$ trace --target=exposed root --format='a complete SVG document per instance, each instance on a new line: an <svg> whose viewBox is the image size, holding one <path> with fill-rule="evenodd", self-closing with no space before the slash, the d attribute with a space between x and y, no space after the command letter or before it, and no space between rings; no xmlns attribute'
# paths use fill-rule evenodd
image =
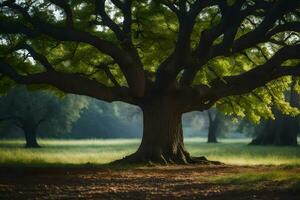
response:
<svg viewBox="0 0 300 200"><path fill-rule="evenodd" d="M148 157L137 152L118 160L114 161L110 164L137 164L150 166L161 165L166 165L187 164L193 164L214 165L219 165L224 164L218 161L213 161L207 160L205 156L197 157L192 157L188 154L190 153L185 152L180 155L170 156L163 155L161 154L156 156Z"/></svg>
<svg viewBox="0 0 300 200"><path fill-rule="evenodd" d="M190 158L192 159L192 164L199 164L214 165L220 165L224 164L224 163L217 161L212 161L207 159L206 157L202 156L200 157L194 157Z"/></svg>
<svg viewBox="0 0 300 200"><path fill-rule="evenodd" d="M163 156L159 156L150 158L146 158L146 157L141 155L141 154L137 152L130 155L124 157L124 158L111 162L111 164L136 164L152 166L159 164L160 165L164 165L168 164L168 162Z"/></svg>

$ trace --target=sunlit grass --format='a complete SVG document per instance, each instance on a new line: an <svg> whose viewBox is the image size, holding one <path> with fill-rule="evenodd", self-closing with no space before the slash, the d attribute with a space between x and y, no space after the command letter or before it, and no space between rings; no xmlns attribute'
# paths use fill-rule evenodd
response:
<svg viewBox="0 0 300 200"><path fill-rule="evenodd" d="M250 172L234 174L220 176L212 177L206 177L205 179L210 182L218 184L226 184L238 186L240 190L241 189L248 190L249 188L254 189L258 189L266 186L265 183L268 182L284 182L285 188L280 188L283 189L290 189L299 190L300 188L300 174L293 171L283 170L272 170L274 171L260 172Z"/></svg>
<svg viewBox="0 0 300 200"><path fill-rule="evenodd" d="M136 139L126 139L104 140L50 140L40 140L39 142L42 148L34 149L27 149L23 147L25 143L20 140L8 140L0 141L0 164L8 164L6 165L15 164L36 165L51 164L59 165L78 164L85 164L89 163L94 164L104 164L123 157L133 152L137 147L140 141Z"/></svg>
<svg viewBox="0 0 300 200"><path fill-rule="evenodd" d="M24 149L24 141L20 140L0 140L0 165L64 165L93 164L101 164L108 163L114 160L119 159L135 151L138 147L140 140L138 139L106 139L84 140L60 140L40 139L39 142L43 148L37 149ZM220 140L220 143L216 144L207 144L205 138L189 138L185 140L187 148L194 156L204 155L211 160L217 160L228 164L243 165L300 165L300 147L286 147L264 146L250 146L246 144L249 143L250 139L226 140L227 139Z"/></svg>
<svg viewBox="0 0 300 200"><path fill-rule="evenodd" d="M188 150L194 155L205 155L208 159L213 160L217 160L228 164L243 165L300 165L300 147L290 147L282 146L284 147L274 146L259 146L247 145L252 139L228 139L218 140L221 142L217 144L209 144L204 142L206 141L198 142L202 139L195 139L191 138L186 140Z"/></svg>

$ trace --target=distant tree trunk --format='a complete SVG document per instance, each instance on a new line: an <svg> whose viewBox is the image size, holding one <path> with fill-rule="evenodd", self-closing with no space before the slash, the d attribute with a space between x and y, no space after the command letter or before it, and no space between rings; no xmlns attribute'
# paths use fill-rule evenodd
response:
<svg viewBox="0 0 300 200"><path fill-rule="evenodd" d="M143 114L143 120L144 128L142 141L138 149L135 153L124 158L123 160L131 162L149 162L166 164L167 163L177 163L181 164L185 163L202 162L208 162L204 157L195 158L191 158L190 154L186 150L184 146L183 137L183 132L181 120L182 114L180 106L170 100L161 100L159 101L153 101L142 106Z"/></svg>
<svg viewBox="0 0 300 200"><path fill-rule="evenodd" d="M209 121L208 136L207 142L210 143L217 143L217 135L220 128L222 122L222 118L220 113L218 112L217 111L214 118L213 115L209 109L207 112Z"/></svg>
<svg viewBox="0 0 300 200"><path fill-rule="evenodd" d="M258 145L288 145L293 146L298 145L297 140L297 136L299 128L298 125L298 119L294 117L286 116L279 114L277 115L276 116L276 120L267 120L263 125L258 127L256 130L257 130L257 137L249 144Z"/></svg>
<svg viewBox="0 0 300 200"><path fill-rule="evenodd" d="M39 148L40 146L37 142L36 136L37 134L37 126L34 122L27 120L26 121L26 122L22 124L23 129L25 136L26 143L25 147L28 148Z"/></svg>
<svg viewBox="0 0 300 200"><path fill-rule="evenodd" d="M258 145L285 145L294 146L298 145L297 140L297 136L299 132L300 129L299 124L299 116L294 117L285 115L281 113L278 111L274 111L275 113L275 120L270 119L264 122L259 126L256 129L256 138L252 140L253 141L249 144ZM290 102L292 106L300 108L299 107L300 99L298 94L294 91L290 91Z"/></svg>

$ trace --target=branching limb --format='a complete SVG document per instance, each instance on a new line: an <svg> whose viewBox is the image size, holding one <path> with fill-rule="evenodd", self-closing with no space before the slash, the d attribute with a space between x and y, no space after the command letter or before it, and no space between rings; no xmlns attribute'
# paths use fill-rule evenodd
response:
<svg viewBox="0 0 300 200"><path fill-rule="evenodd" d="M97 48L99 51L112 57L119 66L125 77L128 83L132 95L138 97L142 96L144 94L145 86L145 79L143 71L143 66L138 55L136 50L131 46L129 44L129 49L122 49L117 45L109 41L102 39L87 32L73 29L68 27L61 27L55 26L46 22L39 18L32 18L28 13L26 9L18 5L13 3L13 4L4 5L21 13L25 20L33 26L29 28L29 27L19 23L0 20L0 33L19 34L24 34L30 38L35 37L42 35L46 35L58 40L62 41L81 42L89 44ZM136 84L138 82L141 84Z"/></svg>
<svg viewBox="0 0 300 200"><path fill-rule="evenodd" d="M222 98L235 95L240 95L248 93L255 89L255 88L264 87L267 83L280 77L289 75L296 76L300 76L300 65L292 66L281 66L285 61L291 59L300 59L300 45L296 45L292 46L288 46L284 47L280 50L268 61L264 64L259 66L239 75L223 77L224 81L218 79L214 80L210 83L210 87L204 86L199 85L194 87L198 94L198 98L193 99L204 99L212 103ZM198 103L191 99L191 104L196 106L203 106L202 102L198 102Z"/></svg>
<svg viewBox="0 0 300 200"><path fill-rule="evenodd" d="M93 74L98 72L99 70L103 70L108 78L109 78L112 83L117 87L121 87L121 86L116 79L112 73L109 67L110 65L114 65L116 63L114 62L108 62L104 63L100 63L96 65L95 65L91 63L87 63L90 65L94 66L97 70L88 76L94 75Z"/></svg>
<svg viewBox="0 0 300 200"><path fill-rule="evenodd" d="M120 88L118 87L108 87L96 81L94 81L76 74L71 74L53 71L45 72L34 74L24 76L17 73L14 68L2 59L0 59L0 73L9 77L15 81L20 84L24 84L28 85L33 84L48 84L53 86L67 93L70 93L82 95L86 95L102 100L109 102L118 101L122 101L127 102L132 104L136 104L136 102L129 94L129 89L125 87Z"/></svg>
<svg viewBox="0 0 300 200"><path fill-rule="evenodd" d="M218 56L230 56L236 53L241 52L248 48L253 47L260 43L269 41L271 37L280 32L289 31L298 31L298 22L287 23L286 25L279 25L274 27L275 22L285 14L288 13L296 7L300 6L300 2L293 0L288 2L282 0L275 3L270 3L262 1L256 1L254 5L247 5L246 9L242 10L241 7L244 1L238 1L232 6L226 5L225 1L219 5L222 15L221 21L219 25L203 32L199 44L199 48L195 50L195 59L198 59L198 65L190 68L186 69L182 77L182 84L187 85L191 84L198 70L208 62L208 60L212 59ZM256 14L257 10L265 10L264 18L260 25L253 30L237 39L235 39L237 31L240 26L242 21L250 15ZM213 46L213 41L223 33L223 41L219 44Z"/></svg>
<svg viewBox="0 0 300 200"><path fill-rule="evenodd" d="M73 14L71 9L66 0L48 0L52 3L58 6L64 10L66 17L66 22L67 26L71 28L72 26L73 28Z"/></svg>
<svg viewBox="0 0 300 200"><path fill-rule="evenodd" d="M105 10L105 0L100 0L96 1L96 6L97 12L101 17L103 23L112 30L120 41L124 41L126 39L126 35L124 33L120 28L108 15ZM123 4L120 2L119 2L119 3Z"/></svg>
<svg viewBox="0 0 300 200"><path fill-rule="evenodd" d="M40 62L46 69L48 71L55 71L53 67L45 56L41 54L34 50L34 48L33 48L29 45L25 43L23 43L18 45L12 49L12 50L16 51L14 50L26 49L35 60Z"/></svg>

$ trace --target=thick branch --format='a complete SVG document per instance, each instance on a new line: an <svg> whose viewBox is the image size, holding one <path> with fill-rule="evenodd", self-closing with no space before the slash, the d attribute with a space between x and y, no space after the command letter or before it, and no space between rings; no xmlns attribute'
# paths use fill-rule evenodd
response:
<svg viewBox="0 0 300 200"><path fill-rule="evenodd" d="M101 63L95 66L96 68L104 71L107 76L116 87L121 87L121 86L116 79L109 68L109 64L110 65L116 64L113 62L109 62L107 63Z"/></svg>
<svg viewBox="0 0 300 200"><path fill-rule="evenodd" d="M52 3L58 6L64 10L66 17L66 22L67 26L72 27L73 25L73 16L72 11L66 0L48 0Z"/></svg>
<svg viewBox="0 0 300 200"><path fill-rule="evenodd" d="M36 51L29 45L25 43L18 45L14 48L14 50L25 49L27 50L34 59L38 61L45 67L47 71L54 71L54 69L52 65L50 64L48 60L44 55L40 54Z"/></svg>
<svg viewBox="0 0 300 200"><path fill-rule="evenodd" d="M195 23L196 18L201 11L203 9L207 6L210 6L221 2L217 1L197 1L193 4L189 3L190 5L190 11L187 10L187 1L183 0L178 2L178 5L171 1L167 0L160 3L167 6L170 10L176 14L179 25L178 35L174 50L160 65L156 75L156 80L154 88L154 92L161 92L169 89L175 81L177 75L180 71L188 66L192 65L191 52L191 36Z"/></svg>
<svg viewBox="0 0 300 200"><path fill-rule="evenodd" d="M0 73L5 75L9 77L20 84L32 85L30 84L48 84L53 86L67 93L70 93L90 96L102 100L109 102L116 101L124 101L133 104L137 103L130 97L129 93L128 88L122 87L123 88L115 87L108 87L100 83L75 74L71 74L52 71L35 74L28 75L24 76L19 74L14 70L12 66L11 66L3 60L0 60Z"/></svg>
<svg viewBox="0 0 300 200"><path fill-rule="evenodd" d="M96 6L97 12L101 17L103 23L112 30L120 41L122 41L126 39L126 36L120 28L108 15L105 10L105 0L99 0L97 1L96 2Z"/></svg>
<svg viewBox="0 0 300 200"><path fill-rule="evenodd" d="M230 7L222 4L219 5L222 13L222 20L218 26L203 32L200 40L199 47L194 53L199 56L199 58L195 57L199 60L197 65L186 70L182 78L182 84L187 85L191 83L199 69L203 66L211 59L218 56L229 56L263 42L267 42L275 33L286 31L294 31L298 30L298 23L289 23L285 25L280 25L274 28L273 27L276 21L285 14L299 6L300 2L295 0L287 1L281 0L276 3L271 4L266 2L258 1L253 6L249 6L244 10L240 10L243 1L237 1L236 4ZM264 19L260 25L252 31L235 40L237 30L240 26L241 22L248 16L256 12L259 9L264 9L266 13ZM222 34L224 34L222 43L217 45L213 45L214 40Z"/></svg>
<svg viewBox="0 0 300 200"><path fill-rule="evenodd" d="M27 35L29 37L35 37L39 35L44 34L49 36L57 40L64 41L81 42L89 44L95 47L100 51L112 57L120 67L128 83L131 92L133 96L139 97L144 95L145 85L145 79L143 71L143 67L136 50L130 45L130 50L126 49L124 50L120 48L116 45L108 41L104 40L89 33L68 27L61 27L55 26L45 22L38 18L31 18L26 11L20 6L13 4L13 6L7 5L9 7L16 10L21 12L21 13L27 21L33 25L33 29L29 28L26 26L11 22L0 21L0 28L4 28L1 31L2 33L23 34Z"/></svg>
<svg viewBox="0 0 300 200"><path fill-rule="evenodd" d="M200 102L192 101L194 105L198 106L204 101L208 101L208 103L213 103L218 100L222 98L234 95L240 95L248 93L257 88L265 86L269 82L278 78L289 75L298 76L300 75L300 66L281 66L286 60L293 59L300 59L300 45L294 45L285 47L280 50L268 61L266 63L248 71L242 74L238 75L223 77L223 80L217 79L210 83L210 87L202 85L203 86L199 85L194 87L198 92L198 97L193 99L195 99ZM202 102L198 100L202 98Z"/></svg>
<svg viewBox="0 0 300 200"><path fill-rule="evenodd" d="M281 17L296 7L300 6L300 2L292 0L290 1L279 1L266 15L262 23L256 28L252 31L244 35L233 43L231 47L232 47L230 54L236 53L256 45L260 43L268 41L271 37L277 33L285 31L291 31L295 30L295 31L299 30L299 23L287 23L284 25L279 25L273 28L275 22ZM213 57L220 55L224 53L224 51L228 51L228 49L220 48L220 46L215 46L213 52Z"/></svg>
<svg viewBox="0 0 300 200"><path fill-rule="evenodd" d="M235 4L231 6L227 5L226 1L217 1L215 2L220 9L222 16L221 22L217 26L210 28L212 29L202 31L201 37L197 48L193 53L193 59L196 61L193 61L193 65L190 64L185 70L183 75L180 81L181 85L185 86L191 83L198 69L206 63L210 59L211 53L211 47L216 39L224 32L224 39L221 45L226 47L230 45L234 39L236 33L238 28L241 21L245 15L245 11L240 13L240 9L244 1L238 0ZM197 1L196 4L200 4L201 2ZM203 5L207 6L206 4Z"/></svg>

